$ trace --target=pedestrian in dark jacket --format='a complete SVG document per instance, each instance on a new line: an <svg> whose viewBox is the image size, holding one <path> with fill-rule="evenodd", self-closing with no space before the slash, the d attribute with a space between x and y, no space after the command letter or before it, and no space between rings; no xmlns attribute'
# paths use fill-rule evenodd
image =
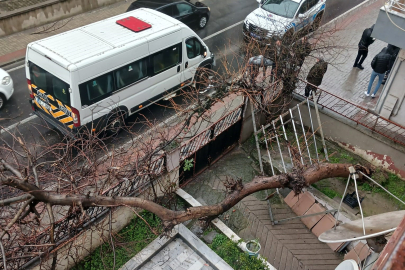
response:
<svg viewBox="0 0 405 270"><path fill-rule="evenodd" d="M374 26L373 24L371 27L364 30L360 41L358 45L358 54L356 58L355 62L353 66L363 70L364 68L362 64L367 56L368 54L368 48L375 40L376 39L371 37L371 36Z"/></svg>
<svg viewBox="0 0 405 270"><path fill-rule="evenodd" d="M381 52L374 57L371 63L371 66L373 69L368 87L367 91L365 93L366 97L370 96L370 92L374 81L377 76L378 76L378 82L374 91L371 97L374 98L384 78L384 73L388 70L389 66L392 56L386 52L386 48L384 48Z"/></svg>
<svg viewBox="0 0 405 270"><path fill-rule="evenodd" d="M308 74L306 79L309 84L306 85L305 92L305 96L308 97L310 96L311 92L312 91L316 92L317 88L318 87L314 87L317 86L321 85L325 72L326 74L328 64L322 59L318 59L316 64L311 68Z"/></svg>
<svg viewBox="0 0 405 270"><path fill-rule="evenodd" d="M391 58L388 66L388 70L386 72L383 80L382 83L384 85L392 68L394 64L400 49L401 48L399 48L395 46L390 44L384 49L386 49L386 53L387 53L391 55Z"/></svg>

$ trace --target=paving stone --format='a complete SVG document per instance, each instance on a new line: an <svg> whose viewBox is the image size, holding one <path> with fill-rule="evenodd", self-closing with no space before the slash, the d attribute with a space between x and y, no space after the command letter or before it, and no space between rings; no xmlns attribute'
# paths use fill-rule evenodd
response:
<svg viewBox="0 0 405 270"><path fill-rule="evenodd" d="M216 235L217 235L219 234L215 231L212 231L210 232L206 235L203 236L204 241L209 244L211 244Z"/></svg>

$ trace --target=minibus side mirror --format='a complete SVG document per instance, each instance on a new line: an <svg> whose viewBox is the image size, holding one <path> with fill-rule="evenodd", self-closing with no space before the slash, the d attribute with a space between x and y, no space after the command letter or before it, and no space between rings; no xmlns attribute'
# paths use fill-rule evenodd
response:
<svg viewBox="0 0 405 270"><path fill-rule="evenodd" d="M205 58L207 55L207 48L204 46L202 50L201 55Z"/></svg>

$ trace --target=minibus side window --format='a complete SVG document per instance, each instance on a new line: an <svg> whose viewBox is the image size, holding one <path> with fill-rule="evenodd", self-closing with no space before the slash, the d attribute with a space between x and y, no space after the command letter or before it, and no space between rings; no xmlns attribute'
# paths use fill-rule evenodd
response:
<svg viewBox="0 0 405 270"><path fill-rule="evenodd" d="M147 77L147 59L142 59L122 67L114 71L116 80L116 88L117 90L132 84L139 80L143 79L143 78Z"/></svg>
<svg viewBox="0 0 405 270"><path fill-rule="evenodd" d="M177 64L181 63L181 43L174 46L165 49L156 53L152 56L152 60L153 70L154 75L176 66Z"/></svg>
<svg viewBox="0 0 405 270"><path fill-rule="evenodd" d="M93 104L111 95L114 89L113 76L111 72L98 77L97 77L79 85L80 94L82 106L88 106Z"/></svg>

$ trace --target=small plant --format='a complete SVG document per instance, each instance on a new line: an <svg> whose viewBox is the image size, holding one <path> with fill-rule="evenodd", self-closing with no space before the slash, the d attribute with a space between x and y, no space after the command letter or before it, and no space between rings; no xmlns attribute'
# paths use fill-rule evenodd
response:
<svg viewBox="0 0 405 270"><path fill-rule="evenodd" d="M194 164L193 165L194 159L192 158L190 159L186 159L184 165L183 169L184 171L188 171L192 169L190 168L193 168Z"/></svg>
<svg viewBox="0 0 405 270"><path fill-rule="evenodd" d="M320 191L327 196L332 199L336 197L341 197L341 195L339 193L332 189L328 187L319 187L318 185L314 184L312 184L312 186Z"/></svg>

